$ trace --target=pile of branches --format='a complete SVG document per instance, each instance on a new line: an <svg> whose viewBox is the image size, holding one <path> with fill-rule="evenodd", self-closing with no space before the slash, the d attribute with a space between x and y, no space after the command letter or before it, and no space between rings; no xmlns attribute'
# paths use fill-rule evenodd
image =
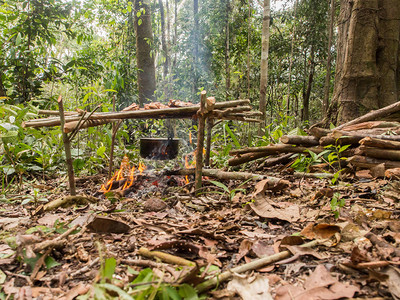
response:
<svg viewBox="0 0 400 300"><path fill-rule="evenodd" d="M268 157L259 165L259 169L280 163L285 164L289 164L293 161L292 157L294 153L301 153L307 155L311 151L317 154L321 153L329 148L334 149L342 158L342 166L350 166L356 169L369 169L373 177L382 177L395 178L400 177L400 122L394 121L378 121L374 120L400 111L400 102L379 110L371 112L359 118L330 130L317 127L310 128L308 136L285 135L280 138L280 143L262 147L255 147L233 150L229 154L235 156L229 160L229 166L235 166L261 158ZM330 167L328 163L317 166L320 167Z"/></svg>
<svg viewBox="0 0 400 300"><path fill-rule="evenodd" d="M95 112L99 107L90 113L82 110L64 112L65 117L64 132L69 133L79 128L79 129L97 126L126 119L163 119L172 118L176 119L191 118L196 118L200 105L178 100L170 100L168 105L157 102L148 103L142 109L135 103L118 112ZM262 114L258 112L251 111L250 100L247 99L215 103L215 98L210 104L208 117L217 119L236 120L250 122L258 122L261 120L251 118ZM60 119L58 111L46 110L39 110L39 114L46 115L50 115L50 117L30 120L23 123L23 127L34 127L32 128L59 126L61 125Z"/></svg>

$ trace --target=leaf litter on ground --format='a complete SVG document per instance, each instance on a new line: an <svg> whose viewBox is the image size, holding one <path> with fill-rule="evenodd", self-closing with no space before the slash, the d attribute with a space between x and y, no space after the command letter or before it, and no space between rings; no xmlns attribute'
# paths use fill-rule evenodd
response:
<svg viewBox="0 0 400 300"><path fill-rule="evenodd" d="M255 289L267 299L339 299L345 297L398 299L400 257L395 250L399 247L399 198L400 184L395 181L369 179L331 186L329 180L308 178L300 179L286 175L281 182L273 183L264 180L255 184L247 183L247 191L241 190L233 196L224 190L224 195L208 194L196 198L186 193L174 192L164 195L157 191L139 198L100 199L83 203L77 202L68 207L55 207L52 211L33 213L38 208L34 202L22 205L17 201L4 201L0 203L0 226L1 230L0 257L0 293L21 298L33 295L48 299L58 298L71 299L80 295L94 296L103 293L111 298L126 295L133 297L140 292L171 297L194 293L188 286L194 286L225 271L286 249L292 254L290 258L247 273L234 275L227 284L222 282L212 294L215 299L224 296L258 299L256 295L246 292ZM176 265L140 255L141 246L194 262L197 267L194 274L191 269L180 270ZM296 246L298 238L305 240L332 238L335 242L310 249ZM333 195L329 189L339 193L345 202L337 219L332 212L330 202ZM115 258L116 265L108 279L101 277L101 265L110 257ZM46 254L58 264L28 263L28 258ZM136 281L147 267L151 270L148 282L138 286ZM97 188L80 183L80 194L93 195ZM67 191L58 192L47 198L60 201L67 196ZM226 187L238 187L242 182L229 181L222 183ZM176 287L180 279L187 283L188 287ZM77 228L59 239L74 224ZM56 186L60 183L56 180L45 187ZM45 242L49 244L42 250L35 252ZM218 185L207 185L210 191ZM33 270L37 274L31 279Z"/></svg>

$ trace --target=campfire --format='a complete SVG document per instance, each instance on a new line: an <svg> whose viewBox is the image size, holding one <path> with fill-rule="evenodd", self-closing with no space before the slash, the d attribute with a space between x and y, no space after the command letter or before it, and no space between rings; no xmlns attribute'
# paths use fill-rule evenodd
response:
<svg viewBox="0 0 400 300"><path fill-rule="evenodd" d="M124 155L119 169L115 171L113 175L106 183L102 184L97 194L101 195L112 191L118 193L123 196L143 188L148 185L153 186L165 185L169 186L173 185L178 186L182 186L190 183L189 175L179 176L161 174L155 170L148 169L148 168L143 162L139 162L137 166L131 164L128 156ZM196 165L195 158L195 151L183 156L184 160L183 162L185 169L194 169ZM151 160L163 160L158 157L160 156L153 156Z"/></svg>
<svg viewBox="0 0 400 300"><path fill-rule="evenodd" d="M101 192L106 193L112 190L118 189L120 191L124 194L131 189L138 177L141 176L146 169L146 165L141 162L140 161L138 167L132 166L131 168L130 165L129 158L125 155L122 160L121 164L120 169L115 172L111 179L107 181L107 183L102 185L100 189Z"/></svg>

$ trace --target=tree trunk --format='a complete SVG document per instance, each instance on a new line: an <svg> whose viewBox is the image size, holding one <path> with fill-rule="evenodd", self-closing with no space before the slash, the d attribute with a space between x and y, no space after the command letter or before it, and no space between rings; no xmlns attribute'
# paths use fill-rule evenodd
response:
<svg viewBox="0 0 400 300"><path fill-rule="evenodd" d="M139 105L142 106L146 103L156 100L154 93L156 88L154 55L151 52L153 45L153 36L151 22L151 14L150 7L146 0L135 0L135 18L134 22L136 34L137 59L138 77Z"/></svg>
<svg viewBox="0 0 400 300"><path fill-rule="evenodd" d="M289 75L288 82L287 103L287 112L286 110L287 115L290 115L290 105L291 99L290 101L291 93L291 84L292 68L293 60L294 44L296 32L296 23L294 23L293 28L293 30L291 42L291 50L289 62ZM296 19L297 13L298 0L296 0L294 4L294 19Z"/></svg>
<svg viewBox="0 0 400 300"><path fill-rule="evenodd" d="M326 114L328 109L329 103L330 86L331 68L332 54L331 47L332 49L332 44L334 25L335 10L336 4L336 0L330 0L330 20L328 28L329 31L328 36L328 45L327 50L328 52L326 66L326 72L324 88L323 109L324 114Z"/></svg>
<svg viewBox="0 0 400 300"><path fill-rule="evenodd" d="M310 56L310 67L309 76L308 80L307 87L303 100L303 107L301 116L302 121L306 121L309 120L309 103L310 99L313 80L315 70L314 51L314 47L315 46L311 45Z"/></svg>
<svg viewBox="0 0 400 300"><path fill-rule="evenodd" d="M7 93L6 94L6 90L3 83L3 73L4 72L0 71L0 97L6 97Z"/></svg>
<svg viewBox="0 0 400 300"><path fill-rule="evenodd" d="M192 94L193 100L197 99L198 85L198 75L199 69L198 71L199 41L199 22L198 7L199 3L198 0L194 0L193 5L194 24L193 33L193 79Z"/></svg>
<svg viewBox="0 0 400 300"><path fill-rule="evenodd" d="M226 88L225 95L226 101L230 100L229 99L231 85L230 74L230 21L229 23L230 16L230 0L226 0L225 31L225 90Z"/></svg>
<svg viewBox="0 0 400 300"><path fill-rule="evenodd" d="M399 49L400 27L400 4L398 0L342 0L339 21L337 68L336 73L334 95L332 103L329 109L328 122L339 123L349 121L375 109L381 108L398 100L399 94Z"/></svg>
<svg viewBox="0 0 400 300"><path fill-rule="evenodd" d="M262 28L262 42L261 59L260 82L260 94L259 109L262 114L262 119L263 117L264 122L260 123L259 134L262 134L265 126L266 110L266 97L268 82L268 59L269 43L269 39L270 31L269 33L270 17L270 0L264 0L264 6Z"/></svg>
<svg viewBox="0 0 400 300"><path fill-rule="evenodd" d="M248 0L248 18L247 20L248 24L247 30L248 28L247 41L247 73L246 71L247 77L247 98L250 99L250 73L251 63L250 59L251 41L251 21L252 9L251 0Z"/></svg>
<svg viewBox="0 0 400 300"><path fill-rule="evenodd" d="M163 80L165 81L167 77L168 73L168 69L169 61L167 44L166 39L166 33L165 18L164 7L162 1L163 0L159 0L160 13L161 23L161 41L163 53L164 58L165 58L163 65Z"/></svg>

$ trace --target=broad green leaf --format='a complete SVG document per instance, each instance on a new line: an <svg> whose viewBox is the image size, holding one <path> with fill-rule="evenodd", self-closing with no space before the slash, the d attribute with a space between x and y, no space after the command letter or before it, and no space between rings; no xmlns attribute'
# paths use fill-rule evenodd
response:
<svg viewBox="0 0 400 300"><path fill-rule="evenodd" d="M350 147L352 145L343 145L345 146L341 146L338 152L340 153L344 151Z"/></svg>
<svg viewBox="0 0 400 300"><path fill-rule="evenodd" d="M16 43L15 41L17 47L18 46L21 44L22 36L21 38L21 33L18 33L16 39Z"/></svg>
<svg viewBox="0 0 400 300"><path fill-rule="evenodd" d="M51 268L56 266L61 265L60 263L55 260L55 259L50 256L47 256L45 259L45 264L47 269L51 269Z"/></svg>
<svg viewBox="0 0 400 300"><path fill-rule="evenodd" d="M209 181L218 187L222 188L225 192L229 193L230 191L228 187L222 183L217 181Z"/></svg>
<svg viewBox="0 0 400 300"><path fill-rule="evenodd" d="M112 277L114 274L116 266L116 259L112 257L111 258L107 258L104 263L104 265L102 269L102 276L103 278L112 279Z"/></svg>
<svg viewBox="0 0 400 300"><path fill-rule="evenodd" d="M240 148L241 146L236 137L229 127L228 124L225 124L225 129L228 133L231 138L232 138L233 142L234 143L236 148Z"/></svg>
<svg viewBox="0 0 400 300"><path fill-rule="evenodd" d="M162 291L162 299L169 300L169 299L176 300L180 300L182 299L176 289L170 286L165 286Z"/></svg>
<svg viewBox="0 0 400 300"><path fill-rule="evenodd" d="M130 295L120 288L112 284L106 283L103 283L95 285L105 290L108 290L118 293L119 299L133 300L134 298L130 296ZM104 291L104 292L108 294L106 291ZM104 299L109 299L108 297Z"/></svg>
<svg viewBox="0 0 400 300"><path fill-rule="evenodd" d="M102 146L98 148L96 152L98 156L104 157L104 152L106 151L106 147L104 146Z"/></svg>
<svg viewBox="0 0 400 300"><path fill-rule="evenodd" d="M195 300L199 299L196 291L194 288L187 284L184 284L179 287L179 294L183 299L188 300Z"/></svg>

